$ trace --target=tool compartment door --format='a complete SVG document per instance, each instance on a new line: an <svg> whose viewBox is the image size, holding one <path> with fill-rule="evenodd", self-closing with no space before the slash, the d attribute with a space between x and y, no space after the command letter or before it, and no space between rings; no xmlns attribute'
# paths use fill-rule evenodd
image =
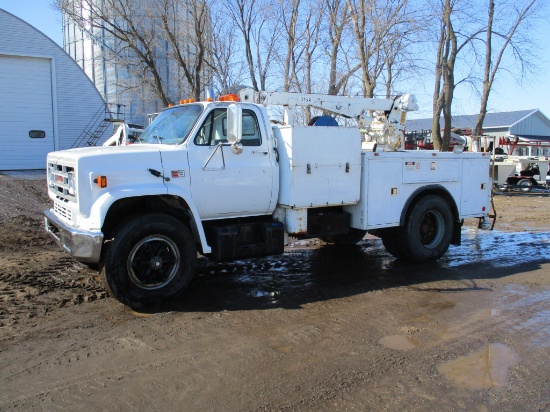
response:
<svg viewBox="0 0 550 412"><path fill-rule="evenodd" d="M298 207L305 208L354 204L359 201L361 172L361 137L358 128L353 128L318 126L278 126L273 128L274 134L277 140L279 155L280 185L278 203L288 207Z"/></svg>

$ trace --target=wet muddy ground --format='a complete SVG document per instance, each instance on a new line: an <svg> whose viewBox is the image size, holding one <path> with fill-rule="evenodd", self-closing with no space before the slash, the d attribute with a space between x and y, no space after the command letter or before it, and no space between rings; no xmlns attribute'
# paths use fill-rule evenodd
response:
<svg viewBox="0 0 550 412"><path fill-rule="evenodd" d="M376 237L366 237L357 247L341 249L317 240L292 242L280 256L218 264L201 258L199 271L187 294L181 300L152 313L136 313L111 299L99 284L96 273L58 250L43 232L40 211L48 206L44 180L16 180L0 177L0 410L58 409L193 410L466 410L483 411L550 410L550 197L496 195L498 221L494 232L478 231L475 221L465 223L461 247L453 247L439 262L415 266L391 258Z"/></svg>

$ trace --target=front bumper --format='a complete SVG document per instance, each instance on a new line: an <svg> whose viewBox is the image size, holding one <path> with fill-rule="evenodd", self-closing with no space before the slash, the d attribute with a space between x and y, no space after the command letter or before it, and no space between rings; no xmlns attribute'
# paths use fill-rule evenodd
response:
<svg viewBox="0 0 550 412"><path fill-rule="evenodd" d="M44 213L46 231L52 236L58 245L76 259L82 262L91 263L99 263L104 236L101 231L85 231L69 227L65 224L55 215L47 209Z"/></svg>

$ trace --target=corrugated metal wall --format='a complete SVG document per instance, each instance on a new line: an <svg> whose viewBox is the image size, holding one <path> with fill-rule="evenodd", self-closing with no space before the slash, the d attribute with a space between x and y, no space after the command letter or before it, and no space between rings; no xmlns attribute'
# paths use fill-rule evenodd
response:
<svg viewBox="0 0 550 412"><path fill-rule="evenodd" d="M0 151L0 169L7 170L46 168L45 150L32 150L37 140L29 137L27 129L34 126L32 120L48 117L41 112L45 108L51 111L50 116L53 127L53 149L58 150L70 148L87 125L104 103L99 93L80 67L56 44L46 36L20 19L0 9L0 90L13 90L14 83L21 91L36 90L31 96L40 96L44 100L44 93L49 94L51 101L51 107L41 106L29 100L27 105L23 102L27 99L19 98L20 103L9 110L9 125L0 129L0 140L2 147ZM18 77L13 74L13 63L25 57L30 73L21 72ZM0 93L1 108L10 108L10 99L5 93ZM21 139L29 144L12 145L13 139ZM100 142L109 136L112 130L108 128ZM49 70L44 69L49 65Z"/></svg>
<svg viewBox="0 0 550 412"><path fill-rule="evenodd" d="M537 111L522 120L515 125L510 128L510 133L514 135L535 136L550 136L550 120L545 117L544 115Z"/></svg>
<svg viewBox="0 0 550 412"><path fill-rule="evenodd" d="M51 59L0 55L0 170L30 169L38 167L37 161L45 158L48 152L54 150L54 124L52 104L51 71Z"/></svg>

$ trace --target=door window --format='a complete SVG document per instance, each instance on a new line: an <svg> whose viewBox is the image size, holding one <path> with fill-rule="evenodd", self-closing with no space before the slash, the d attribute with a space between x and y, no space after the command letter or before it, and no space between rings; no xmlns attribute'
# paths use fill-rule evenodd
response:
<svg viewBox="0 0 550 412"><path fill-rule="evenodd" d="M227 109L218 108L210 112L197 134L194 141L196 145L205 146L213 146L222 143L227 143ZM262 142L257 119L253 111L246 109L243 112L242 137L241 144L244 146L260 146Z"/></svg>

